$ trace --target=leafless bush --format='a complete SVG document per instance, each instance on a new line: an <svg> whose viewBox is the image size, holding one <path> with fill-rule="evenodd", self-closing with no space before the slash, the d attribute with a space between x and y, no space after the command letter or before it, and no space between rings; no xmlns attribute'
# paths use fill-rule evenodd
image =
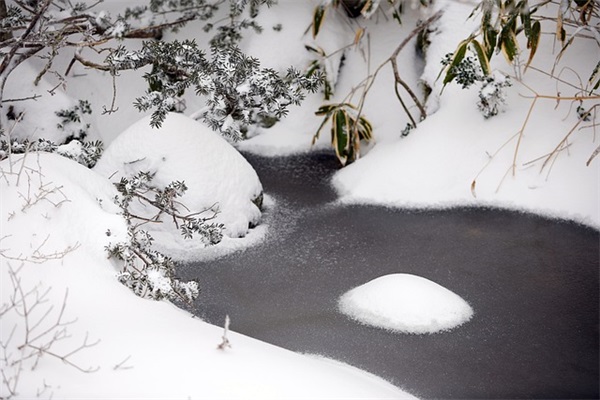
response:
<svg viewBox="0 0 600 400"><path fill-rule="evenodd" d="M6 292L0 307L0 318L2 322L2 334L0 338L0 357L1 375L0 398L9 399L17 395L20 380L27 369L35 370L42 358L54 358L84 373L89 373L97 371L98 367L80 365L73 359L74 355L88 348L95 346L100 340L90 342L87 333L79 345L72 346L67 350L61 350L59 344L72 338L67 329L75 323L77 319L67 319L65 312L68 298L68 289L65 293L60 308L56 308L49 297L52 288L45 288L40 284L29 288L21 281L20 272L25 263L15 270L7 261L8 277L12 288ZM39 395L50 388L45 382L44 387L38 390Z"/></svg>

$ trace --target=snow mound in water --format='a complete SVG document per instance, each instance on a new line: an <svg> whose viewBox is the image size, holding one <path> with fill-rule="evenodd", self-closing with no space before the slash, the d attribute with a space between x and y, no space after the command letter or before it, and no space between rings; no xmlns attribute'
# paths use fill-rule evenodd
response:
<svg viewBox="0 0 600 400"><path fill-rule="evenodd" d="M460 325L470 320L474 312L468 303L459 296L447 289L427 279L409 274L392 274L377 278L346 293L339 299L339 310L351 318L365 324L400 332L417 334L434 333L451 329Z"/></svg>

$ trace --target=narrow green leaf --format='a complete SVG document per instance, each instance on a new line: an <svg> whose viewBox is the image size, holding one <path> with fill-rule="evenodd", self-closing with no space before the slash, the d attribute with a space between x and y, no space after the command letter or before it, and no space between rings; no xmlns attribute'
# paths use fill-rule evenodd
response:
<svg viewBox="0 0 600 400"><path fill-rule="evenodd" d="M454 67L456 66L464 59L468 45L472 39L472 36L460 42L454 54L452 60L446 69L446 74L443 82L444 86L455 78L455 74L453 72Z"/></svg>
<svg viewBox="0 0 600 400"><path fill-rule="evenodd" d="M484 42L483 44L488 60L493 56L494 49L496 48L497 42L498 31L490 25L484 26L483 37Z"/></svg>
<svg viewBox="0 0 600 400"><path fill-rule="evenodd" d="M328 104L326 105L322 105L315 113L315 115L319 116L327 114L331 112L340 106L339 104Z"/></svg>
<svg viewBox="0 0 600 400"><path fill-rule="evenodd" d="M349 143L348 132L348 122L346 114L344 110L338 110L333 114L332 129L332 144L336 152L336 156L343 166L348 162L348 147Z"/></svg>
<svg viewBox="0 0 600 400"><path fill-rule="evenodd" d="M317 71L320 69L320 65L318 60L313 60L309 65L305 74L305 76L310 77Z"/></svg>
<svg viewBox="0 0 600 400"><path fill-rule="evenodd" d="M532 61L534 57L538 47L541 34L541 26L539 21L535 21L531 28L531 33L528 39L527 46L530 50L529 57L525 67L525 72Z"/></svg>
<svg viewBox="0 0 600 400"><path fill-rule="evenodd" d="M333 90L332 86L328 80L326 79L325 78L323 85L324 83L324 89L323 91L325 100L330 100L333 95Z"/></svg>
<svg viewBox="0 0 600 400"><path fill-rule="evenodd" d="M482 45L478 41L474 39L471 43L474 49L477 56L483 73L486 77L491 74L491 68L489 60L485 51Z"/></svg>
<svg viewBox="0 0 600 400"><path fill-rule="evenodd" d="M305 45L305 49L311 52L313 52L325 57L326 55L325 51L322 48L318 47L314 47L309 45Z"/></svg>
<svg viewBox="0 0 600 400"><path fill-rule="evenodd" d="M531 17L529 5L527 0L522 0L517 6L520 10L520 15L526 38L530 38L532 31Z"/></svg>
<svg viewBox="0 0 600 400"><path fill-rule="evenodd" d="M369 121L365 118L361 116L358 121L360 139L364 140L368 142L368 141L372 140L372 133L373 129L372 126Z"/></svg>
<svg viewBox="0 0 600 400"><path fill-rule="evenodd" d="M513 63L515 58L518 53L518 47L517 40L515 34L512 30L507 30L505 34L501 36L501 43L500 41L501 50L506 59L509 63Z"/></svg>
<svg viewBox="0 0 600 400"><path fill-rule="evenodd" d="M319 32L325 17L326 10L326 6L324 5L318 5L315 9L313 15L313 20L312 29L313 39L314 37L315 39Z"/></svg>

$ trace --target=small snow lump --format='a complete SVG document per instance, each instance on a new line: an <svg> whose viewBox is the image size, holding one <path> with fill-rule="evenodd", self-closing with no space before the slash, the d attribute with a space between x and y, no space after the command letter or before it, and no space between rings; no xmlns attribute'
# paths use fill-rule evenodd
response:
<svg viewBox="0 0 600 400"><path fill-rule="evenodd" d="M453 292L425 278L409 274L398 273L380 277L349 291L340 297L338 306L342 313L361 323L397 332L418 334L433 333L452 329L470 320L474 313L469 304Z"/></svg>

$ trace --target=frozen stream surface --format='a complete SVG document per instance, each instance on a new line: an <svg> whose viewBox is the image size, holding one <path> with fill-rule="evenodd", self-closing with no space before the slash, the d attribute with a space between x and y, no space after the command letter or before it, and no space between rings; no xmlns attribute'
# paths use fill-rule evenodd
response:
<svg viewBox="0 0 600 400"><path fill-rule="evenodd" d="M262 244L215 261L182 266L179 273L184 279L198 278L203 290L192 311L209 322L221 326L227 313L231 318L231 330L298 352L325 355L372 372L422 398L599 398L599 270L600 236L598 231L570 223L499 210L461 209L438 211L408 211L366 206L334 206L335 194L326 182L337 167L334 157L328 154L312 154L282 158L246 157L258 172L266 192L276 200L278 206L265 216L273 234ZM358 324L337 311L337 299L346 291L380 276L394 273L409 273L432 280L459 295L473 307L475 314L472 320L449 332L422 335L400 334Z"/></svg>

